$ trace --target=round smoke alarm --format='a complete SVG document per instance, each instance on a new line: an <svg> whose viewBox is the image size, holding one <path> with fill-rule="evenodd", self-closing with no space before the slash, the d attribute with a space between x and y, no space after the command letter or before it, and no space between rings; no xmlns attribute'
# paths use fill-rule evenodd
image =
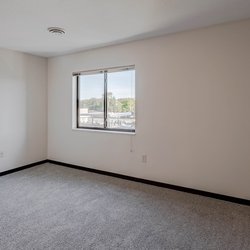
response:
<svg viewBox="0 0 250 250"><path fill-rule="evenodd" d="M57 27L49 27L48 30L50 33L57 35L64 35L65 33L64 29Z"/></svg>

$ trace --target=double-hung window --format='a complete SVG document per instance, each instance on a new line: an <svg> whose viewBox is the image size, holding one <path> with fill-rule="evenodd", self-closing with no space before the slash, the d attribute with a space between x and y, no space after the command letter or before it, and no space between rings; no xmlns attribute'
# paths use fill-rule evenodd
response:
<svg viewBox="0 0 250 250"><path fill-rule="evenodd" d="M134 66L127 66L125 67L113 68L98 70L79 72L73 74L73 78L75 85L75 108L76 116L75 127L79 129L107 130L112 131L135 132L135 123L136 119L135 114L135 70Z"/></svg>

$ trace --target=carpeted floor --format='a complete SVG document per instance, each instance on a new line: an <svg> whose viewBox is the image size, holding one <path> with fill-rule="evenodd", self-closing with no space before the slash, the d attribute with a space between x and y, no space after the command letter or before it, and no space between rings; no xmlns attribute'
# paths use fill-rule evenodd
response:
<svg viewBox="0 0 250 250"><path fill-rule="evenodd" d="M119 179L68 168L51 164L45 164L12 174L0 177L0 250L56 249L61 250L68 249L72 250L77 249L150 249L154 250L161 249L210 249L241 250L250 248L250 207L245 206L152 186Z"/></svg>

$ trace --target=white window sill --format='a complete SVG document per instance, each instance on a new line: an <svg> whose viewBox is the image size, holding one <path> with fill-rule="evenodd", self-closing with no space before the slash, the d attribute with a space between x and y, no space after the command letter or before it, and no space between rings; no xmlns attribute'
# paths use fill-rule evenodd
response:
<svg viewBox="0 0 250 250"><path fill-rule="evenodd" d="M128 132L118 131L102 130L89 129L79 128L72 128L73 131L89 132L105 133L114 134L130 135L136 135L136 133L134 132Z"/></svg>

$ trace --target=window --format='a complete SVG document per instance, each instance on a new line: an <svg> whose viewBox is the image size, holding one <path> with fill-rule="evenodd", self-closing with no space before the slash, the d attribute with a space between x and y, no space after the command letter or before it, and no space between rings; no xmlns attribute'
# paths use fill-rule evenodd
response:
<svg viewBox="0 0 250 250"><path fill-rule="evenodd" d="M135 132L135 71L134 66L130 66L126 67L123 67L92 71L75 73L73 75L75 86L76 116L75 127L85 129L105 130L129 132Z"/></svg>

